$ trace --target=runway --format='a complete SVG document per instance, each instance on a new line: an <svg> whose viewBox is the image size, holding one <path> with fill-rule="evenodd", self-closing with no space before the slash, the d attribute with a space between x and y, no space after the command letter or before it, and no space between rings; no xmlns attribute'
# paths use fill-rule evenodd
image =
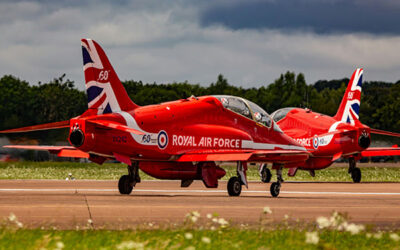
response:
<svg viewBox="0 0 400 250"><path fill-rule="evenodd" d="M0 217L5 218L13 212L26 227L55 227L65 229L73 229L87 225L90 218L95 228L114 228L118 229L133 228L143 225L165 225L183 222L186 214L192 211L199 211L203 218L208 213L215 213L237 225L243 224L258 225L264 207L268 206L273 211L268 217L272 223L281 223L286 214L291 222L298 221L314 222L317 216L328 216L334 211L346 213L353 222L376 225L383 227L400 227L400 183L283 183L280 196L276 198L272 198L269 193L269 184L254 182L249 182L249 190L244 187L240 197L229 197L226 190L226 182L220 182L218 189L206 189L200 181L194 183L188 188L180 188L180 181L144 181L138 184L131 195L120 195L117 189L117 181L80 181L36 180L0 180Z"/></svg>

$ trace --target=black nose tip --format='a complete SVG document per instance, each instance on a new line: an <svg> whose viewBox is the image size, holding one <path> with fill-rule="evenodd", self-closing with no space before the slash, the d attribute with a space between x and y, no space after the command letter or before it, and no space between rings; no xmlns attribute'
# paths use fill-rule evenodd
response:
<svg viewBox="0 0 400 250"><path fill-rule="evenodd" d="M80 147L83 143L85 138L83 133L82 130L78 129L77 129L73 131L72 131L69 138L72 145L76 147Z"/></svg>
<svg viewBox="0 0 400 250"><path fill-rule="evenodd" d="M370 136L362 135L359 138L358 143L360 147L364 148L368 148L370 145L371 141L369 137Z"/></svg>

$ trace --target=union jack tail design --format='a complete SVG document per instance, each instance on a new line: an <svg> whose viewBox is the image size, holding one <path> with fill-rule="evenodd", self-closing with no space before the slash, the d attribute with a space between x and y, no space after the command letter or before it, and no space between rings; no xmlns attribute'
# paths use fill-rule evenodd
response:
<svg viewBox="0 0 400 250"><path fill-rule="evenodd" d="M98 114L102 114L123 111L127 111L135 109L138 106L132 102L109 61L105 53L98 43L90 39L81 39L83 62L83 67L85 78L86 88L88 100L88 106L89 110L95 110Z"/></svg>
<svg viewBox="0 0 400 250"><path fill-rule="evenodd" d="M358 67L354 72L350 80L347 88L338 110L334 117L335 119L344 123L348 123L354 125L359 119L360 102L362 87L362 81L363 69Z"/></svg>

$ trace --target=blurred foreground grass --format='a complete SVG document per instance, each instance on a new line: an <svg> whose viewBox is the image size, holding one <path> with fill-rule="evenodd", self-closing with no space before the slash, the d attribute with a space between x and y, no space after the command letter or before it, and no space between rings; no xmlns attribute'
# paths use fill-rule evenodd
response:
<svg viewBox="0 0 400 250"><path fill-rule="evenodd" d="M307 238L307 231L292 229L261 230L228 229L215 231L211 230L187 230L183 229L173 230L144 230L122 231L96 230L43 230L37 229L33 230L23 229L14 230L0 229L0 249L398 249L399 241L393 240L393 233L384 232L377 237L368 237L368 233L362 233L354 235L348 232L322 230L317 234L318 243Z"/></svg>
<svg viewBox="0 0 400 250"><path fill-rule="evenodd" d="M0 179L65 179L70 172L76 179L118 180L121 175L127 174L127 169L126 165L117 163L106 163L102 165L98 165L94 163L55 162L0 162ZM362 171L362 182L370 181L383 182L400 182L400 164L386 163L377 163L375 164L369 163L367 164L358 164ZM352 181L347 171L347 164L336 164L331 167L316 172L316 176L312 178L307 171L298 171L296 177L288 177L286 168L284 171L284 179L288 181L341 181L350 182ZM247 174L249 180L259 180L258 167L250 165ZM232 164L223 166L227 173L223 180L228 180L231 176L236 175L236 167ZM141 178L145 180L155 179L141 172ZM275 180L275 174L272 170L273 175L272 180Z"/></svg>

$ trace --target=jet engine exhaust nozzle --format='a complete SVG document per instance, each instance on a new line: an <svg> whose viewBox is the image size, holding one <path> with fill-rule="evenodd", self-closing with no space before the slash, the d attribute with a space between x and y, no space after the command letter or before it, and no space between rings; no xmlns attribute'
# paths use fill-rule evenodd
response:
<svg viewBox="0 0 400 250"><path fill-rule="evenodd" d="M79 147L83 145L85 137L83 131L79 129L76 129L70 133L70 135L69 139L72 145L76 147Z"/></svg>
<svg viewBox="0 0 400 250"><path fill-rule="evenodd" d="M358 138L358 143L361 148L368 148L370 146L371 140L369 136L367 135L360 135L359 140Z"/></svg>

